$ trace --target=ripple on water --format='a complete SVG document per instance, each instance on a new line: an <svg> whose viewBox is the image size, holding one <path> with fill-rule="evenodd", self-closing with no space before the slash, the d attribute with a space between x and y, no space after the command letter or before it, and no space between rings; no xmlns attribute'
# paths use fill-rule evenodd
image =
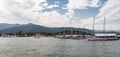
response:
<svg viewBox="0 0 120 57"><path fill-rule="evenodd" d="M120 44L119 46L120 40L116 41L93 41L95 42L84 40L80 40L64 39L48 38L34 39L36 38L9 38L11 39L7 38L1 38L0 41L1 42L0 45L0 57L119 57L120 55Z"/></svg>

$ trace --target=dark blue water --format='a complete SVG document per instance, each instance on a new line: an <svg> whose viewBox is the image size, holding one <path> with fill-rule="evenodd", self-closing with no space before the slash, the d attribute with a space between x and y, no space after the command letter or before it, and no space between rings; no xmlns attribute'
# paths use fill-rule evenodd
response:
<svg viewBox="0 0 120 57"><path fill-rule="evenodd" d="M120 40L116 41L93 41L81 40L65 39L48 38L43 37L43 38L38 39L30 37L28 38L22 37L20 38L0 38L0 57L120 57Z"/></svg>

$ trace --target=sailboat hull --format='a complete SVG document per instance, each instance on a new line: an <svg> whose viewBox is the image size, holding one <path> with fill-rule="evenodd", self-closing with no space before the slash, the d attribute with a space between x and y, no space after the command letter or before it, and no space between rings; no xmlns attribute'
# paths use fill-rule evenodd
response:
<svg viewBox="0 0 120 57"><path fill-rule="evenodd" d="M88 38L88 41L109 41L118 40L118 38Z"/></svg>

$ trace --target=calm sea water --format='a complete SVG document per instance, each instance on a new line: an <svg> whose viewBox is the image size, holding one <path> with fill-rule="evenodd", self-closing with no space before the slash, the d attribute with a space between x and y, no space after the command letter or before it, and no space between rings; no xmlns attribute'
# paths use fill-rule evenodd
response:
<svg viewBox="0 0 120 57"><path fill-rule="evenodd" d="M29 38L22 37L20 38L0 38L0 57L120 57L120 40L116 41L93 41L81 40L65 39L48 38L42 38L38 39L30 37Z"/></svg>

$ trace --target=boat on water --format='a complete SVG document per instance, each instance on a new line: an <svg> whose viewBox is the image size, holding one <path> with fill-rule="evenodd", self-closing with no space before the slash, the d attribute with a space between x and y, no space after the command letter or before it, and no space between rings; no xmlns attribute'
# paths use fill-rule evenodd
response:
<svg viewBox="0 0 120 57"><path fill-rule="evenodd" d="M85 39L86 37L82 35L56 35L55 38L66 39Z"/></svg>
<svg viewBox="0 0 120 57"><path fill-rule="evenodd" d="M71 28L69 33L68 31L67 33L67 30L62 33L62 35L59 31L57 36L56 34L55 37L55 38L66 39L86 39L85 35L80 34L82 33L76 33L80 30L73 28L75 29ZM69 20L71 21L67 24L71 23L72 20ZM68 30L69 30L69 29L68 28Z"/></svg>
<svg viewBox="0 0 120 57"><path fill-rule="evenodd" d="M120 39L120 35L117 35L117 38Z"/></svg>
<svg viewBox="0 0 120 57"><path fill-rule="evenodd" d="M105 16L104 18L103 31L103 33L99 33L95 34L94 31L95 19L94 17L93 22L93 31L92 36L87 38L89 42L90 41L107 41L118 40L117 35L114 33L106 33L105 30Z"/></svg>
<svg viewBox="0 0 120 57"><path fill-rule="evenodd" d="M88 37L88 41L109 41L114 40L118 40L117 35L114 33L104 33L106 34L102 33L98 33L100 34L95 34L95 35L89 38Z"/></svg>

